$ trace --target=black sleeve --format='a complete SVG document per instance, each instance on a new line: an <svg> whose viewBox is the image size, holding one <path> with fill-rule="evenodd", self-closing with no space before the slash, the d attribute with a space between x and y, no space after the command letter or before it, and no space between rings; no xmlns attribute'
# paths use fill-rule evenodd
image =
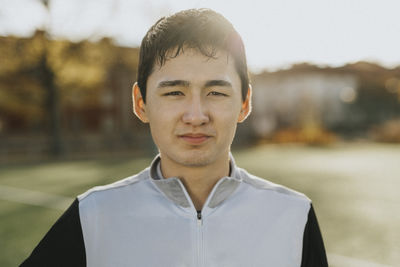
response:
<svg viewBox="0 0 400 267"><path fill-rule="evenodd" d="M327 267L328 265L324 244L315 213L312 205L311 204L308 216L308 220L306 224L304 232L303 243L302 260L301 267Z"/></svg>
<svg viewBox="0 0 400 267"><path fill-rule="evenodd" d="M25 267L38 266L42 267L65 266L71 267L72 266L77 267L86 266L86 255L79 214L79 202L77 198L72 204L51 228L30 255L19 267Z"/></svg>

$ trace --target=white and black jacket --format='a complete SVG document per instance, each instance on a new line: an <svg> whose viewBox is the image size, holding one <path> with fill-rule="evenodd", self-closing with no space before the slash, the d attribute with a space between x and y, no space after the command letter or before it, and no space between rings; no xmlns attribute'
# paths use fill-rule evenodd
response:
<svg viewBox="0 0 400 267"><path fill-rule="evenodd" d="M310 200L302 194L256 177L237 167L231 157L231 176L221 178L214 187L201 211L196 210L182 182L177 178L163 179L159 170L160 157L156 157L151 166L138 174L109 185L96 187L79 196L53 226L21 266L87 266L94 267L147 266L178 267L182 266L211 267L259 266L280 267L323 267L328 266L323 242L315 214Z"/></svg>

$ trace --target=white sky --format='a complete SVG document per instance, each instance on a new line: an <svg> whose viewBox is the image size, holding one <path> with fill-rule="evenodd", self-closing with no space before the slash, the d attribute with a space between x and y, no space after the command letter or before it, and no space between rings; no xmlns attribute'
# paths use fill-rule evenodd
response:
<svg viewBox="0 0 400 267"><path fill-rule="evenodd" d="M51 17L46 16L46 11L39 0L0 0L0 35L30 35L37 28L46 24L54 36L78 40L86 38L96 39L106 36L113 37L120 45L137 46L148 29L160 16L171 14L179 10L196 7L209 7L221 13L230 20L241 35L245 43L250 69L257 72L263 68L274 69L285 67L297 62L310 62L315 64L336 66L360 60L374 61L389 67L400 65L400 0L262 0L258 1L246 0L239 1L215 0L56 0L50 1Z"/></svg>

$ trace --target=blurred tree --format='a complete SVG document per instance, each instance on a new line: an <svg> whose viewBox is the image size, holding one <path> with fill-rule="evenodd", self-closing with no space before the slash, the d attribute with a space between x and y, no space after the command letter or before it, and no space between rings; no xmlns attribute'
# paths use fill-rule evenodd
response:
<svg viewBox="0 0 400 267"><path fill-rule="evenodd" d="M32 37L22 38L10 36L4 37L0 36L0 134L4 134L7 139L0 144L0 151L13 151L11 147L16 143L9 138L18 137L18 142L23 141L18 147L23 149L17 151L30 151L34 154L38 147L36 138L39 134L42 146L47 144L48 148L38 148L56 155L73 151L71 144L83 144L78 139L83 140L85 134L96 135L99 141L92 141L102 143L101 135L107 134L107 142L114 143L123 142L135 145L134 140L145 127L139 124L132 114L130 100L130 89L136 77L138 58L138 48L117 47L110 38L104 38L96 42L85 40L76 43L66 40L56 39L49 35L49 24L45 24L42 30L37 30ZM49 9L50 1L40 1L45 7ZM41 133L46 133L49 138L43 138ZM30 145L35 148L24 148ZM113 137L117 142L112 141Z"/></svg>
<svg viewBox="0 0 400 267"><path fill-rule="evenodd" d="M29 40L13 37L0 37L0 52L1 56L0 73L0 114L3 114L3 123L13 124L7 127L3 125L3 128L26 130L33 127L42 121L44 116L43 103L43 99L44 93L42 85L38 78L37 67L40 61L40 57L43 51L41 36L35 35L35 37ZM5 121L7 115L7 121Z"/></svg>
<svg viewBox="0 0 400 267"><path fill-rule="evenodd" d="M105 38L97 42L90 42L86 40L76 43L65 40L58 40L50 39L44 31L37 31L31 38L0 37L0 51L2 59L0 63L0 120L3 125L3 133L9 136L13 133L28 135L34 133L49 133L46 144L52 143L51 151L56 155L61 152L57 142L57 136L67 146L69 135L78 136L89 132L101 135L103 131L117 135L124 135L131 139L140 132L132 133L132 127L137 130L141 128L132 115L130 99L130 89L136 77L138 58L138 48L116 47L110 39Z"/></svg>
<svg viewBox="0 0 400 267"><path fill-rule="evenodd" d="M47 94L45 105L46 115L48 116L49 126L49 132L51 139L50 147L50 151L53 156L59 156L63 154L63 144L61 135L60 122L60 100L59 91L55 83L54 78L54 73L52 69L49 64L49 41L47 28L49 25L44 26L45 31L43 33L44 38L42 38L43 44L43 52L41 55L39 63L39 74L43 82L43 86ZM47 11L49 24L51 18L50 13L49 0L41 0Z"/></svg>

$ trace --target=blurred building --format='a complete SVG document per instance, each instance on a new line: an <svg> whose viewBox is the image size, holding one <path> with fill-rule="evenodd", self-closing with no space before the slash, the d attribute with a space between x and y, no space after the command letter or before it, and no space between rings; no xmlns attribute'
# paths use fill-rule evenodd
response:
<svg viewBox="0 0 400 267"><path fill-rule="evenodd" d="M247 131L254 131L253 138L260 138L275 141L274 137L284 131L284 138L277 138L281 141L291 141L310 142L317 141L321 137L323 142L330 142L337 138L330 137L339 136L345 138L363 138L374 140L391 142L399 139L392 136L400 136L400 67L388 69L374 63L358 62L337 68L319 67L307 64L294 65L289 69L272 72L266 72L252 76L253 94L253 111Z"/></svg>
<svg viewBox="0 0 400 267"><path fill-rule="evenodd" d="M258 136L264 137L269 136L279 129L287 127L301 127L307 124L314 124L326 128L333 128L338 124L343 123L348 116L347 106L356 100L358 89L358 78L353 74L339 72L333 69L320 69L310 66L309 67L295 68L285 71L280 71L273 73L265 73L254 76L252 80L253 90L253 103L252 126Z"/></svg>

